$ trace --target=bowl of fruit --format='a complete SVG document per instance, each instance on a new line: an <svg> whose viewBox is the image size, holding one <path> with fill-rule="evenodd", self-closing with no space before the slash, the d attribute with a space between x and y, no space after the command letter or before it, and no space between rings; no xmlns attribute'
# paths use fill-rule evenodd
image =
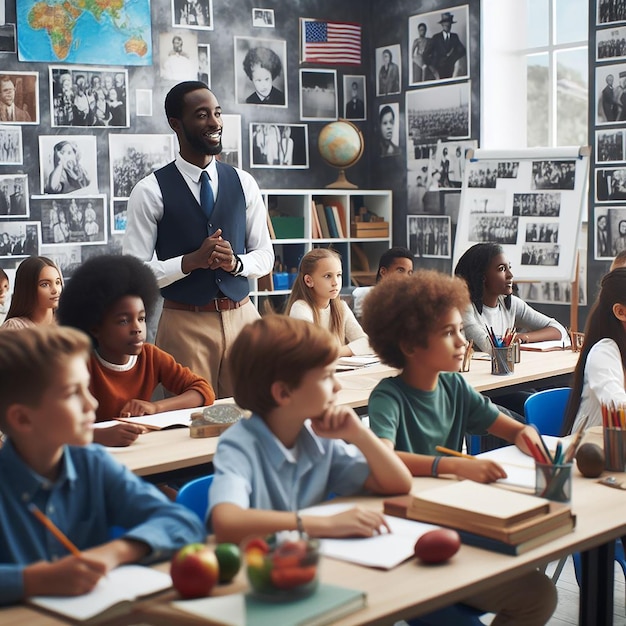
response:
<svg viewBox="0 0 626 626"><path fill-rule="evenodd" d="M264 538L257 537L246 541L243 547L247 576L253 595L260 599L271 601L288 601L308 596L316 590L318 583L319 542L315 539L290 535L271 535Z"/></svg>

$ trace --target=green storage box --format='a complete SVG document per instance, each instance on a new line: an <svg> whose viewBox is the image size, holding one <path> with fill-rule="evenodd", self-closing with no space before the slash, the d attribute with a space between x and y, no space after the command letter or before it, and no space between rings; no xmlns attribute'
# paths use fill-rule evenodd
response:
<svg viewBox="0 0 626 626"><path fill-rule="evenodd" d="M304 238L304 217L271 217L271 221L274 229L276 239L285 239Z"/></svg>

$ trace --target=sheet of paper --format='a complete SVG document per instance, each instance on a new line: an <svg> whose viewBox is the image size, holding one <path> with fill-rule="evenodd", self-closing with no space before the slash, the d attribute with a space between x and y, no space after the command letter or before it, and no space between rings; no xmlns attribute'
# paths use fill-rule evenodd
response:
<svg viewBox="0 0 626 626"><path fill-rule="evenodd" d="M369 355L352 356L346 357L342 357L338 359L338 365L343 366L360 367L375 364L379 362L379 357L373 353Z"/></svg>
<svg viewBox="0 0 626 626"><path fill-rule="evenodd" d="M182 409L153 414L154 415L145 415L137 417L126 418L126 421L133 422L149 427L158 428L165 428L169 426L182 425L190 426L190 420L192 412L202 411L202 407L194 409Z"/></svg>
<svg viewBox="0 0 626 626"><path fill-rule="evenodd" d="M356 564L383 569L390 569L400 564L414 555L414 545L418 538L426 532L438 527L432 525L391 516L384 516L391 530L391 534L387 532L368 538L324 539L320 540L320 550L323 555L341 560L345 560ZM352 508L353 504L338 503L318 506L302 510L300 514L324 516L336 514Z"/></svg>

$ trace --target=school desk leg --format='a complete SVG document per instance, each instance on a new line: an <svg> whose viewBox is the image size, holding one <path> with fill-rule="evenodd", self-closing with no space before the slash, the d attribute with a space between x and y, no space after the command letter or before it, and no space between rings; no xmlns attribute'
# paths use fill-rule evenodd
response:
<svg viewBox="0 0 626 626"><path fill-rule="evenodd" d="M595 548L581 553L581 570L579 620L579 626L597 626L601 624L605 626L613 626L614 570L615 540Z"/></svg>

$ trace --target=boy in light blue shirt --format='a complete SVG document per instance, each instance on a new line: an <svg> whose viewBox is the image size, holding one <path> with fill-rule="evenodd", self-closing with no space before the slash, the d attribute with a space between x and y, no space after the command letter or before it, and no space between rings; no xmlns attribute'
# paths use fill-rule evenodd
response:
<svg viewBox="0 0 626 626"><path fill-rule="evenodd" d="M73 596L89 592L108 571L124 563L163 559L187 543L204 541L205 533L201 523L191 511L171 502L153 486L135 476L100 447L91 445L97 402L88 390L89 378L86 362L91 349L90 338L77 330L60 327L39 327L0 333L0 429L8 436L0 452L0 605L14 603L35 595ZM81 552L79 556L72 555L28 509L32 504L43 512ZM121 537L110 541L108 532L113 525L126 529Z"/></svg>
<svg viewBox="0 0 626 626"><path fill-rule="evenodd" d="M215 477L211 487L209 516L217 541L238 542L251 534L263 535L282 530L304 530L311 536L370 536L386 526L381 513L357 508L329 517L300 515L298 510L323 502L331 493L348 496L365 490L380 494L408 493L411 485L410 473L394 453L363 425L354 410L336 405L336 395L340 387L335 375L339 344L327 330L308 322L280 315L271 315L256 321L244 328L236 340L229 356L235 388L235 400L239 406L252 411L253 416L234 425L221 436L214 459Z"/></svg>

